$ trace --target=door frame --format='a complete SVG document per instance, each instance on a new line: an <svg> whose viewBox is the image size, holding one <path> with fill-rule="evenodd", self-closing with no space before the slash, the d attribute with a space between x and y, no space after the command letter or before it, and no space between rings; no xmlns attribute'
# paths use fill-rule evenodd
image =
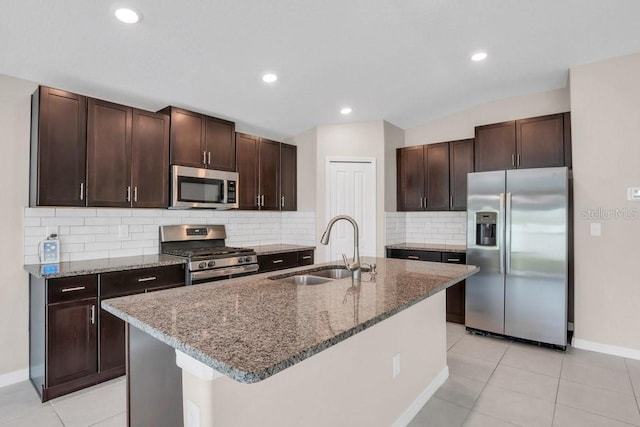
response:
<svg viewBox="0 0 640 427"><path fill-rule="evenodd" d="M377 162L375 157L336 156L327 156L325 159L325 202L324 225L326 226L331 218L331 200L329 191L331 182L330 167L331 163L367 163L373 165L373 184L374 190L373 195L374 199L373 222L373 232L372 232L374 243L374 257L377 252L378 235L377 234L377 195ZM325 261L332 261L330 258L330 246L326 244L324 251ZM358 224L360 228L362 225Z"/></svg>

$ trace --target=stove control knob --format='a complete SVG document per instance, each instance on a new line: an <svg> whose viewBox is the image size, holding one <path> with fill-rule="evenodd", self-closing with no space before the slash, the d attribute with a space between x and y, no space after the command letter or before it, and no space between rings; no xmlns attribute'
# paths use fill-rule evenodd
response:
<svg viewBox="0 0 640 427"><path fill-rule="evenodd" d="M245 260L245 262L251 262L251 257L247 257L243 260Z"/></svg>
<svg viewBox="0 0 640 427"><path fill-rule="evenodd" d="M205 262L200 262L198 266L200 268L205 268L207 267L207 263Z"/></svg>
<svg viewBox="0 0 640 427"><path fill-rule="evenodd" d="M208 267L214 267L215 265L215 261L209 261L208 263Z"/></svg>
<svg viewBox="0 0 640 427"><path fill-rule="evenodd" d="M242 257L240 257L237 259L237 263L240 264L244 262L242 261L244 261Z"/></svg>

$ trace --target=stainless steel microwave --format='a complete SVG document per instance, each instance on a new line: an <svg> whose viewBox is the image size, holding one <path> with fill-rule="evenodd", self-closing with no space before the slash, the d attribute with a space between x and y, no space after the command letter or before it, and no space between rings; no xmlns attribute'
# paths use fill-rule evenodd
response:
<svg viewBox="0 0 640 427"><path fill-rule="evenodd" d="M238 185L238 173L173 165L171 169L171 198L170 209L206 208L211 209L231 209L238 208L238 199L237 195Z"/></svg>

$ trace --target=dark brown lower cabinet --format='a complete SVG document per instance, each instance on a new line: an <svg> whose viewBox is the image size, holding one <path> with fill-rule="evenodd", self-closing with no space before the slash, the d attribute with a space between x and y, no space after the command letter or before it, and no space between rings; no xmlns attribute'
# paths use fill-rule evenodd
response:
<svg viewBox="0 0 640 427"><path fill-rule="evenodd" d="M104 310L100 310L100 345L99 360L101 372L109 372L109 376L117 377L125 374L126 369L125 332L126 326L125 322Z"/></svg>
<svg viewBox="0 0 640 427"><path fill-rule="evenodd" d="M390 258L410 260L466 264L466 254L455 252L444 252L420 250L386 248L386 257ZM465 320L465 280L459 283L446 289L446 321L451 322L464 324Z"/></svg>
<svg viewBox="0 0 640 427"><path fill-rule="evenodd" d="M300 251L284 252L267 254L258 256L259 271L256 273L261 273L314 264L314 250L302 250Z"/></svg>

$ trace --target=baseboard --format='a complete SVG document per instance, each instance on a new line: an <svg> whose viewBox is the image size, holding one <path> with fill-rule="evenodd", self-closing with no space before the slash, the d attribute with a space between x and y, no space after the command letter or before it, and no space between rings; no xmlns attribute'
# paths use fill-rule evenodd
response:
<svg viewBox="0 0 640 427"><path fill-rule="evenodd" d="M29 379L29 368L24 369L0 375L0 388L14 384L20 382L25 381Z"/></svg>
<svg viewBox="0 0 640 427"><path fill-rule="evenodd" d="M445 366L440 372L401 415L392 425L394 427L406 427L427 402L435 393L442 384L446 381L449 376L448 366Z"/></svg>
<svg viewBox="0 0 640 427"><path fill-rule="evenodd" d="M599 343L573 337L571 345L576 348L586 350L633 359L640 360L640 350L627 348L625 347Z"/></svg>

